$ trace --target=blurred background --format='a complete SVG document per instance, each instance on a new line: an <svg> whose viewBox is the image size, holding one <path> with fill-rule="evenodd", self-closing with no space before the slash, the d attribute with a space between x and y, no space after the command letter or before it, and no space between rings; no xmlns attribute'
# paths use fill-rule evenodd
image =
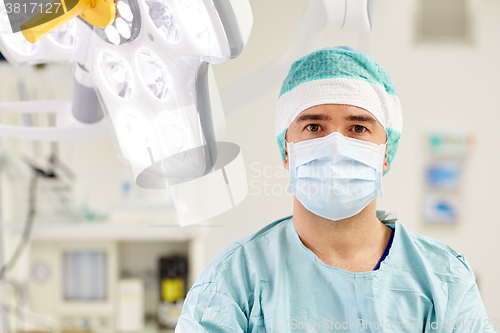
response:
<svg viewBox="0 0 500 333"><path fill-rule="evenodd" d="M284 192L289 176L282 164L274 130L275 112L280 86L276 86L249 103L224 103L230 88L245 76L255 72L283 53L295 36L306 0L251 0L255 23L248 44L239 57L213 67L226 113L226 140L241 146L248 179L249 192L247 198L233 209L200 224L179 229L175 211L168 195L136 187L129 167L116 157L111 139L88 142L45 143L0 137L0 208L4 234L3 243L5 262L14 257L32 206L37 208L30 237L15 266L6 272L7 285L0 286L10 331L55 331L136 332L173 331L185 294L204 267L231 243L254 233L267 224L292 214L292 197ZM407 229L435 238L464 254L473 269L490 319L500 318L500 287L495 278L500 275L500 218L497 213L500 197L499 153L500 139L496 128L500 121L500 64L497 59L500 51L500 0L375 0L371 33L365 34L333 30L322 33L320 47L348 45L368 54L388 72L395 86L403 108L403 131L397 154L390 171L383 179L384 198L378 200L379 209L394 211ZM14 67L0 60L0 102L45 99L69 99L72 92L71 66L55 65ZM51 116L9 118L2 114L2 123L29 122L34 126L50 126ZM44 174L33 192L31 172L35 169ZM59 178L50 178L50 170L58 170Z"/></svg>

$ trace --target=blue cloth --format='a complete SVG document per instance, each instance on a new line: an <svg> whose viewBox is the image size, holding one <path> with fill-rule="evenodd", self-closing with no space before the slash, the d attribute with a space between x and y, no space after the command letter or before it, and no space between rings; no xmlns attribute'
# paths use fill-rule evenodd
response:
<svg viewBox="0 0 500 333"><path fill-rule="evenodd" d="M355 273L326 265L311 251L302 244L294 227L292 218L288 217L272 223L255 234L233 244L225 250L204 270L188 293L175 333L215 332L219 333L258 332L276 333L291 332L326 332L330 331L365 332L498 332L493 329L485 329L488 318L477 287L474 274L464 256L437 240L406 230L399 220L382 221L395 230L393 242L388 255L382 262L378 270Z"/></svg>
<svg viewBox="0 0 500 333"><path fill-rule="evenodd" d="M380 267L381 262L386 258L392 245L393 240L394 236L394 230L395 229L391 228L391 235L387 245L381 257L377 263L374 269L374 270L378 270Z"/></svg>

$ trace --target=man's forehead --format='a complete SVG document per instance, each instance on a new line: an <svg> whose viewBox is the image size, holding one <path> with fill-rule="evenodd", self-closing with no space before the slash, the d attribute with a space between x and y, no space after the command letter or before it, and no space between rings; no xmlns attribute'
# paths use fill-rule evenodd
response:
<svg viewBox="0 0 500 333"><path fill-rule="evenodd" d="M314 106L303 111L295 118L294 122L302 122L311 120L324 121L328 121L339 117L349 121L359 121L374 122L379 123L377 119L373 115L373 114L366 110L355 106L338 104L326 104L324 105L320 105Z"/></svg>

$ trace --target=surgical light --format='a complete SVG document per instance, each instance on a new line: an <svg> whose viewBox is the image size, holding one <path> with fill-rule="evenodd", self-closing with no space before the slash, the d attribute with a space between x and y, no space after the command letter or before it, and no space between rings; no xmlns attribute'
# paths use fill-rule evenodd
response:
<svg viewBox="0 0 500 333"><path fill-rule="evenodd" d="M115 22L116 28L121 36L125 39L128 40L131 36L131 31L128 23L127 23L121 18L117 18Z"/></svg>
<svg viewBox="0 0 500 333"><path fill-rule="evenodd" d="M185 26L190 28L187 31L191 37L194 44L198 48L198 52L205 54L202 59L209 62L217 62L217 59L229 58L230 54L229 50L225 47L225 43L220 43L220 41L225 39L218 33L221 29L220 24L221 26L220 20L211 20L210 14L206 7L207 5L203 0L178 0L178 12L179 19Z"/></svg>
<svg viewBox="0 0 500 333"><path fill-rule="evenodd" d="M169 133L170 140L161 140L160 142L164 150L171 156L182 151L186 146L190 147L190 134L182 121L174 112L170 111L162 111L157 115L156 128L157 132L161 135L163 133Z"/></svg>
<svg viewBox="0 0 500 333"><path fill-rule="evenodd" d="M39 47L39 45L34 45L26 41L26 40L22 35L18 34L11 34L13 35L8 35L3 37L7 43L11 46L12 50L20 55L25 56L29 56L33 55L38 51Z"/></svg>
<svg viewBox="0 0 500 333"><path fill-rule="evenodd" d="M132 21L133 19L133 14L131 10L129 5L125 2L123 1L119 1L117 4L118 14L123 18L128 21Z"/></svg>
<svg viewBox="0 0 500 333"><path fill-rule="evenodd" d="M104 40L114 45L120 45L133 42L139 34L141 27L141 16L139 12L137 0L120 0L117 4L116 18L111 24L104 28L95 28L94 32Z"/></svg>
<svg viewBox="0 0 500 333"><path fill-rule="evenodd" d="M146 48L142 48L137 51L136 61L138 68L138 73L142 83L151 94L160 100L164 101L168 100L172 92L172 81L166 67L160 59L153 52Z"/></svg>
<svg viewBox="0 0 500 333"><path fill-rule="evenodd" d="M3 55L12 63L17 65L30 64L36 64L52 62L62 62L71 63L74 61L80 37L85 34L81 29L86 25L81 21L82 27L77 20L71 20L54 30L50 37L34 44L28 42L21 32L14 32L9 16L3 2L0 0L0 49Z"/></svg>
<svg viewBox="0 0 500 333"><path fill-rule="evenodd" d="M120 43L120 35L117 29L112 25L110 25L106 27L104 31L109 42L115 45L119 45Z"/></svg>
<svg viewBox="0 0 500 333"><path fill-rule="evenodd" d="M105 49L100 52L98 56L99 73L106 86L113 95L126 99L131 98L134 92L135 86L134 77L130 66L125 59L115 52Z"/></svg>
<svg viewBox="0 0 500 333"><path fill-rule="evenodd" d="M150 18L154 25L158 30L161 36L166 39L169 43L175 44L179 42L181 37L181 32L177 20L173 14L170 8L167 4L165 0L146 0L145 2L148 9L148 13Z"/></svg>
<svg viewBox="0 0 500 333"><path fill-rule="evenodd" d="M105 27L112 23L116 18L116 6L114 1L102 0L58 0L48 4L41 0L37 0L29 4L36 8L40 7L40 11L32 9L31 11L26 9L19 11L12 11L8 13L13 32L21 31L28 42L35 43L43 38L75 17L79 16L90 24L97 27Z"/></svg>
<svg viewBox="0 0 500 333"><path fill-rule="evenodd" d="M77 24L75 20L71 20L56 30L48 36L49 41L50 40L59 46L65 48L71 48L75 46L77 41ZM32 44L35 45L37 44Z"/></svg>
<svg viewBox="0 0 500 333"><path fill-rule="evenodd" d="M240 54L248 38L252 22L249 0L119 0L115 1L95 0L97 4L115 6L115 17L105 26L94 26L92 33L82 19L89 18L89 8L78 18L78 36L83 36L83 42L76 41L79 52L74 52L69 59L74 65L75 86L71 113L78 122L95 125L99 120L100 112L86 113L85 110L96 110L94 104L96 94L118 148L118 155L131 165L138 186L150 189L172 188L172 197L182 225L201 221L219 214L239 204L248 194L244 165L239 148L233 144L224 144L225 121L213 73L209 65L221 63ZM31 33L41 38L44 31L33 25L25 35L29 40ZM58 137L56 131L60 130L61 137L67 138L59 122L51 138ZM51 23L61 25L66 18ZM108 18L109 10L101 14ZM45 39L37 42L44 46ZM191 192L196 187L196 196ZM227 165L228 173L223 170Z"/></svg>
<svg viewBox="0 0 500 333"><path fill-rule="evenodd" d="M141 113L131 110L127 110L122 112L120 116L117 119L117 135L119 140L120 146L124 148L123 151L128 159L135 159L147 165L150 164L148 153L148 151L142 148L152 146L152 130L149 123Z"/></svg>
<svg viewBox="0 0 500 333"><path fill-rule="evenodd" d="M10 38L17 37L23 38L21 33L12 33L12 27L3 27L0 36L0 49L10 63L14 65L53 63L55 62L72 64L74 80L72 101L44 100L12 102L0 103L0 113L19 113L23 114L48 113L56 115L56 126L46 127L29 128L0 124L0 135L32 140L67 141L94 140L109 136L109 131L90 78L91 42L92 30L87 23L80 19L73 19L50 34L48 38L44 38L34 44L28 43L25 39L23 42L35 48L35 52L29 55L16 52L16 44L10 42ZM0 21L8 18L3 7L4 2L0 1Z"/></svg>
<svg viewBox="0 0 500 333"><path fill-rule="evenodd" d="M0 34L0 38L4 39L5 43L7 43L13 51L22 56L26 56L27 57L32 55L36 53L41 45L33 44L27 42L25 38L19 33L15 34ZM0 10L0 28L4 31L8 31L11 29L8 17L3 10Z"/></svg>

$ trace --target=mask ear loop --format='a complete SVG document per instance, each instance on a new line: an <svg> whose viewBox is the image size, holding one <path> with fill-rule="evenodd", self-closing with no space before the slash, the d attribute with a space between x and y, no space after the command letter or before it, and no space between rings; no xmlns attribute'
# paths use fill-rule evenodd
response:
<svg viewBox="0 0 500 333"><path fill-rule="evenodd" d="M286 193L290 193L288 194L294 193L294 189L296 181L295 157L295 155L293 152L293 144L290 146L288 141L287 141L285 137L285 148L287 149L288 155L289 169L288 167L289 173L289 183L287 184Z"/></svg>
<svg viewBox="0 0 500 333"><path fill-rule="evenodd" d="M384 174L383 169L384 162L386 157L387 157L387 150L388 140L387 131L386 134L386 142L382 145L384 145L385 149L384 155L382 159L382 165L380 171L380 181L378 182L377 197L379 198L385 196L383 195L382 182L382 178Z"/></svg>
<svg viewBox="0 0 500 333"><path fill-rule="evenodd" d="M388 144L388 140L387 131L386 133L386 142L384 144L385 149L383 161L384 161L387 156ZM383 172L382 173L383 175Z"/></svg>

